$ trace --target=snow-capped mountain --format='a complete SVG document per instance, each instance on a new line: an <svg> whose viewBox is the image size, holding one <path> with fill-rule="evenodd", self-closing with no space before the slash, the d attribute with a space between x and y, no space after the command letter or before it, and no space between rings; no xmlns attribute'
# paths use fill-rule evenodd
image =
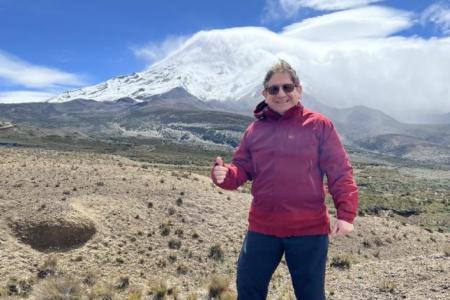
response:
<svg viewBox="0 0 450 300"><path fill-rule="evenodd" d="M165 93L175 88L180 87L201 100L235 101L259 98L261 85L267 68L276 60L279 54L273 46L278 38L276 34L266 29L249 27L245 28L207 31L203 31L196 34L188 40L177 50L169 56L153 65L144 71L126 76L116 77L96 85L76 90L69 91L47 100L51 102L64 102L79 98L90 99L101 101L111 101L125 97L130 97L136 100L143 100L152 96ZM259 46L255 48L253 42L248 44L249 40L258 41Z"/></svg>

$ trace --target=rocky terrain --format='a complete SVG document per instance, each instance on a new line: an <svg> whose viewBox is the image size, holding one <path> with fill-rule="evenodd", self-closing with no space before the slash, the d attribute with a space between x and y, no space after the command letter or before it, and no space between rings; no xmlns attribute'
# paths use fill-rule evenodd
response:
<svg viewBox="0 0 450 300"><path fill-rule="evenodd" d="M176 166L166 167L135 161L115 155L57 151L30 148L0 147L0 295L6 299L70 299L53 297L56 290L65 288L67 296L72 292L72 299L186 299L234 299L235 266L246 227L247 212L251 199L246 188L234 192L223 191L212 185L209 177ZM333 240L330 245L326 290L329 299L447 299L450 292L450 230L444 221L449 219L448 213L442 218L440 227L423 226L426 218L416 221L417 215L399 215L385 208L372 214L374 207L364 203L372 199L363 193L362 204L367 209L356 220L354 233L347 237ZM448 190L443 189L450 181L449 171L440 171L403 168L396 174L398 181L408 174L415 186L430 179L440 184L429 193L437 196L437 201L448 208ZM367 181L377 183L377 188L392 190L390 197L397 197L395 189L387 186L388 177L379 183L380 173L385 166L354 163L358 183L368 188ZM271 280L269 299L294 299L287 267L282 263Z"/></svg>

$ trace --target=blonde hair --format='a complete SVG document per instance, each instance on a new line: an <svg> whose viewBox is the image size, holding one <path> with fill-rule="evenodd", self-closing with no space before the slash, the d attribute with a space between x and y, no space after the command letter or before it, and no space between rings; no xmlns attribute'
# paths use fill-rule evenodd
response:
<svg viewBox="0 0 450 300"><path fill-rule="evenodd" d="M292 81L293 81L294 85L298 86L300 85L300 81L295 70L291 67L289 63L288 63L284 60L280 59L276 64L274 64L266 74L264 80L263 84L264 88L266 88L268 83L272 76L276 73L286 73L290 76Z"/></svg>

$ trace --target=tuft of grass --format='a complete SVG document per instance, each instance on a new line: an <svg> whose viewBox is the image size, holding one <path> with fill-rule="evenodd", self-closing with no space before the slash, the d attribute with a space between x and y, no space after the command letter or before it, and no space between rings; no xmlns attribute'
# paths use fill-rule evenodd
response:
<svg viewBox="0 0 450 300"><path fill-rule="evenodd" d="M52 256L50 256L46 258L40 267L38 267L38 275L37 273L38 278L45 278L49 276L53 276L57 275L57 261L56 257Z"/></svg>
<svg viewBox="0 0 450 300"><path fill-rule="evenodd" d="M68 299L81 299L85 296L84 291L79 282L69 277L50 277L37 285L36 285L32 294L32 298L38 300Z"/></svg>
<svg viewBox="0 0 450 300"><path fill-rule="evenodd" d="M392 281L386 281L388 280L384 281L379 285L379 290L382 292L390 293L394 293L396 289L396 284Z"/></svg>
<svg viewBox="0 0 450 300"><path fill-rule="evenodd" d="M223 275L216 274L211 277L211 279L208 288L209 294L208 292L209 299L213 299L215 298L222 299L221 296L229 289L229 285L230 281L227 277Z"/></svg>
<svg viewBox="0 0 450 300"><path fill-rule="evenodd" d="M165 299L168 292L167 284L163 280L159 279L153 279L149 281L148 286L149 290L148 293L149 295L153 295L153 299L156 300L161 300Z"/></svg>
<svg viewBox="0 0 450 300"><path fill-rule="evenodd" d="M198 298L198 294L194 292L191 292L187 295L186 300L197 300Z"/></svg>
<svg viewBox="0 0 450 300"><path fill-rule="evenodd" d="M111 284L103 282L98 282L100 283L95 284L89 292L88 295L88 299L91 300L112 300L116 299L115 295L114 288Z"/></svg>
<svg viewBox="0 0 450 300"><path fill-rule="evenodd" d="M32 289L32 285L34 284L33 280L30 278L22 278L18 279L14 277L13 277L8 280L8 281L6 285L6 289L4 292L5 295L1 295L4 296L8 295L11 296L24 296L24 297L28 296Z"/></svg>

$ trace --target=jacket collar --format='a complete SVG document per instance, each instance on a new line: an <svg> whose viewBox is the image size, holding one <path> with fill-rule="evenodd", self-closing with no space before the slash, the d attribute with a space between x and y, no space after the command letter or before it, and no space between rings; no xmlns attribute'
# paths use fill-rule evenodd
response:
<svg viewBox="0 0 450 300"><path fill-rule="evenodd" d="M273 111L267 104L264 100L258 104L254 110L254 114L255 118L262 120L263 119L270 119L277 120L282 118L283 119L288 119L300 113L301 115L303 111L303 106L299 100L298 104L291 108L282 115L277 112Z"/></svg>

